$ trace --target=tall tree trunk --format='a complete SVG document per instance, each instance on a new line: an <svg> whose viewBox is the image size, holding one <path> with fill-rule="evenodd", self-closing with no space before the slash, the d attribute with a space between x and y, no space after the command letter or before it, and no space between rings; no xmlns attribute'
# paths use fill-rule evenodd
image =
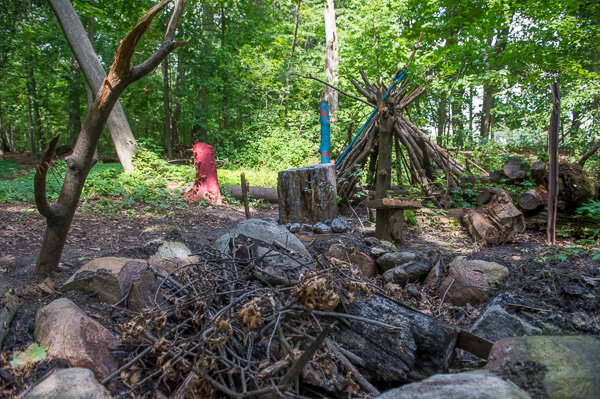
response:
<svg viewBox="0 0 600 399"><path fill-rule="evenodd" d="M150 25L153 19L171 0L162 0L145 14L130 33L121 41L108 75L95 97L94 102L90 108L73 153L68 159L64 182L57 202L51 205L47 202L46 187L46 177L59 136L51 140L38 166L34 182L35 201L40 214L46 218L46 229L36 265L36 273L45 274L57 270L64 245L88 174L93 164L94 154L103 129L119 97L128 86L153 71L174 48L183 46L187 42L174 42L173 39L185 0L176 0L173 9L173 14L167 28L161 45L154 54L137 66L132 66L131 60L141 37Z"/></svg>
<svg viewBox="0 0 600 399"><path fill-rule="evenodd" d="M33 67L30 64L28 67L28 74L27 83L28 95L31 101L32 121L32 135L34 146L34 150L31 154L36 154L40 150L40 146L42 133L41 119L39 109L39 105L37 99L37 90Z"/></svg>
<svg viewBox="0 0 600 399"><path fill-rule="evenodd" d="M481 121L480 132L480 137L487 139L492 139L491 131L492 121L492 115L491 110L494 104L494 87L492 86L485 85L484 88L482 117Z"/></svg>
<svg viewBox="0 0 600 399"><path fill-rule="evenodd" d="M29 95L27 99L28 103L28 133L30 149L31 154L33 157L36 153L36 146L35 141L33 124L32 107L32 101Z"/></svg>
<svg viewBox="0 0 600 399"><path fill-rule="evenodd" d="M81 107L80 98L80 70L76 60L72 58L70 64L69 98L69 129L70 134L69 141L70 146L74 147L79 133L82 128L80 111Z"/></svg>
<svg viewBox="0 0 600 399"><path fill-rule="evenodd" d="M196 120L192 128L191 134L194 141L201 141L205 140L207 134L208 114L208 100L209 98L208 91L205 86L201 83L198 89L197 95L196 108Z"/></svg>
<svg viewBox="0 0 600 399"><path fill-rule="evenodd" d="M290 54L287 65L286 69L285 82L286 85L285 90L285 107L284 116L286 119L288 114L289 92L289 74L297 40L297 34L299 26L299 17L300 7L302 0L298 0L296 7L295 14L295 26L292 44Z"/></svg>
<svg viewBox="0 0 600 399"><path fill-rule="evenodd" d="M439 146L443 146L443 141L447 118L446 103L446 96L443 92L439 101L438 108L438 114L437 133L436 142Z"/></svg>
<svg viewBox="0 0 600 399"><path fill-rule="evenodd" d="M171 117L170 98L169 75L169 68L168 57L163 60L161 66L163 83L164 95L164 138L166 146L168 159L173 159L173 143L172 128Z"/></svg>
<svg viewBox="0 0 600 399"><path fill-rule="evenodd" d="M172 134L172 138L173 148L177 149L179 147L181 138L180 125L181 110L182 108L181 103L183 96L183 84L185 76L185 65L181 56L179 53L178 59L176 80L175 95L173 110L171 118Z"/></svg>
<svg viewBox="0 0 600 399"><path fill-rule="evenodd" d="M81 22L69 0L48 0L57 17L69 44L84 74L86 80L93 92L97 93L106 78L106 74L93 48ZM117 101L106 124L108 128L118 156L125 171L129 172L133 171L132 158L137 144L129 125L121 104Z"/></svg>
<svg viewBox="0 0 600 399"><path fill-rule="evenodd" d="M336 28L336 23L335 6L333 0L326 0L325 3L324 13L326 40L325 71L326 80L333 85L337 85L338 79L338 69L339 65L338 48L338 44ZM330 112L330 120L333 122L337 121L338 97L337 91L327 86L325 88L324 100L329 102Z"/></svg>
<svg viewBox="0 0 600 399"><path fill-rule="evenodd" d="M473 87L471 86L469 90L469 137L472 137L473 129Z"/></svg>
<svg viewBox="0 0 600 399"><path fill-rule="evenodd" d="M94 50L95 34L95 20L93 16L88 19L88 38L93 51ZM88 108L92 104L94 100L94 95L91 86L87 84L86 92L87 96L87 100ZM90 0L90 5L93 7L95 4L95 0Z"/></svg>
<svg viewBox="0 0 600 399"><path fill-rule="evenodd" d="M228 70L225 65L222 69L222 82L223 80L222 94L223 130L229 130L229 120L228 97L227 89L228 85ZM226 43L226 18L225 11L224 7L221 7L221 49L224 51Z"/></svg>

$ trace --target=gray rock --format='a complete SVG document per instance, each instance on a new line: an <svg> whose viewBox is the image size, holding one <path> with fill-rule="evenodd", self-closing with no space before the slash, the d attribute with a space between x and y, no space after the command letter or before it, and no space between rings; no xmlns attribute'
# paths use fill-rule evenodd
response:
<svg viewBox="0 0 600 399"><path fill-rule="evenodd" d="M60 298L40 309L36 315L34 336L40 346L49 345L48 354L57 358L66 359L71 366L88 368L92 371L97 379L101 380L118 369L118 361L111 351L118 343L118 339L104 327L96 321L87 316L84 312L71 301L65 298Z"/></svg>
<svg viewBox="0 0 600 399"><path fill-rule="evenodd" d="M298 223L292 223L289 228L289 231L294 234L299 233L301 229L302 226Z"/></svg>
<svg viewBox="0 0 600 399"><path fill-rule="evenodd" d="M166 241L160 246L155 254L150 257L149 262L154 265L162 268L168 271L172 271L178 267L199 262L199 258L196 256L192 256L192 252L184 243L173 241Z"/></svg>
<svg viewBox="0 0 600 399"><path fill-rule="evenodd" d="M509 272L507 268L497 263L480 260L467 260L465 256L459 256L454 259L450 265L450 267L461 268L481 274L489 285L499 282L508 276Z"/></svg>
<svg viewBox="0 0 600 399"><path fill-rule="evenodd" d="M518 376L524 373L523 364L537 365L539 383L543 386L549 399L562 398L600 398L600 341L594 338L579 336L532 336L501 339L495 343L491 351L486 369L508 376Z"/></svg>
<svg viewBox="0 0 600 399"><path fill-rule="evenodd" d="M146 270L138 280L133 285L127 300L127 306L129 310L138 313L145 309L153 308L157 305L154 300L158 287L158 281L152 270ZM158 299L161 302L162 296L159 292Z"/></svg>
<svg viewBox="0 0 600 399"><path fill-rule="evenodd" d="M374 237L365 237L365 239L364 240L367 245L371 246L376 245L380 245L380 240Z"/></svg>
<svg viewBox="0 0 600 399"><path fill-rule="evenodd" d="M222 253L229 253L229 242L231 238L239 236L240 234L258 240L263 241L271 245L275 245L297 254L306 259L311 259L310 253L298 238L284 228L272 223L258 219L249 219L239 223L231 232L224 235L215 241L214 247Z"/></svg>
<svg viewBox="0 0 600 399"><path fill-rule="evenodd" d="M332 220L331 224L331 228L334 234L335 233L342 233L346 232L349 228L348 224L346 222L343 218L339 217Z"/></svg>
<svg viewBox="0 0 600 399"><path fill-rule="evenodd" d="M420 382L409 384L393 390L388 391L379 396L379 399L510 399L531 399L528 394L510 381L505 381L492 373L484 371L472 371L455 374L439 374L426 379Z"/></svg>
<svg viewBox="0 0 600 399"><path fill-rule="evenodd" d="M409 252L390 252L382 255L378 257L376 262L383 272L412 261L416 258L416 254Z"/></svg>
<svg viewBox="0 0 600 399"><path fill-rule="evenodd" d="M423 263L414 261L411 261L395 267L384 272L383 276L385 283L391 282L397 284L403 285L409 282L415 282L426 276L432 267Z"/></svg>
<svg viewBox="0 0 600 399"><path fill-rule="evenodd" d="M475 334L484 338L492 342L496 342L500 339L510 337L528 335L542 335L542 329L534 326L517 316L507 312L498 304L491 304L473 325L470 331Z"/></svg>
<svg viewBox="0 0 600 399"><path fill-rule="evenodd" d="M301 227L301 231L306 232L312 232L313 230L313 226L309 224L302 224Z"/></svg>
<svg viewBox="0 0 600 399"><path fill-rule="evenodd" d="M369 249L369 254L375 258L377 258L389 252L388 250L380 246L374 246Z"/></svg>
<svg viewBox="0 0 600 399"><path fill-rule="evenodd" d="M571 321L573 325L577 330L589 332L594 332L599 329L600 329L597 317L593 316L593 315L582 312L576 312L571 315Z"/></svg>
<svg viewBox="0 0 600 399"><path fill-rule="evenodd" d="M328 234L332 232L332 228L326 224L321 222L317 222L313 227L314 231L314 233L319 234Z"/></svg>
<svg viewBox="0 0 600 399"><path fill-rule="evenodd" d="M105 257L93 260L78 270L61 288L62 291L76 290L87 292L100 298L112 304L118 302L121 298L127 294L132 286L148 268L146 260L114 257Z"/></svg>
<svg viewBox="0 0 600 399"><path fill-rule="evenodd" d="M111 399L112 397L105 387L100 384L95 378L91 370L84 368L69 368L56 371L33 388L23 399Z"/></svg>

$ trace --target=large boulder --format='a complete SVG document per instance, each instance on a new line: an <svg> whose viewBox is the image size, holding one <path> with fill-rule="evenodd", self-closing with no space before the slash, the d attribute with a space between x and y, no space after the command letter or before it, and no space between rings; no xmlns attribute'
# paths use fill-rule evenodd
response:
<svg viewBox="0 0 600 399"><path fill-rule="evenodd" d="M499 399L531 399L528 394L510 381L506 381L499 377L489 372L483 371L471 371L454 374L441 374L435 375L420 382L408 384L396 389L388 391L379 396L379 399Z"/></svg>
<svg viewBox="0 0 600 399"><path fill-rule="evenodd" d="M145 309L154 308L157 304L154 299L157 298L160 302L163 298L159 291L157 296L158 284L158 280L151 270L146 270L138 280L132 285L127 301L127 306L129 310L138 313Z"/></svg>
<svg viewBox="0 0 600 399"><path fill-rule="evenodd" d="M505 267L496 263L479 260L468 260L463 256L459 256L454 259L448 267L448 277L438 286L438 292L440 296L445 297L445 301L457 306L463 306L467 304L476 305L482 303L489 298L488 290L489 286L498 282L505 278L508 274L508 269Z"/></svg>
<svg viewBox="0 0 600 399"><path fill-rule="evenodd" d="M76 290L87 292L93 295L97 295L101 299L113 304L117 302L127 294L135 281L137 281L148 268L146 260L114 257L105 257L93 260L78 270L61 288L62 291Z"/></svg>
<svg viewBox="0 0 600 399"><path fill-rule="evenodd" d="M517 336L522 336L541 335L543 332L541 328L534 326L516 315L509 313L498 303L492 303L473 325L470 331L474 334L493 342L498 341L499 339Z"/></svg>
<svg viewBox="0 0 600 399"><path fill-rule="evenodd" d="M350 264L356 266L365 277L374 277L378 273L374 259L370 256L357 250L354 246L350 245L346 246L341 244L335 244L329 248L328 256Z"/></svg>
<svg viewBox="0 0 600 399"><path fill-rule="evenodd" d="M518 379L529 371L536 371L532 374L539 379L539 384L545 389L545 393L549 399L568 398L600 398L600 341L592 338L579 336L532 336L526 337L505 338L496 342L492 348L486 368L504 375L512 379ZM531 377L523 383L532 384Z"/></svg>
<svg viewBox="0 0 600 399"><path fill-rule="evenodd" d="M159 267L165 270L170 271L182 266L199 262L199 258L197 256L193 256L191 250L183 243L175 241L166 241L160 246L155 254L150 257L149 262L151 264Z"/></svg>
<svg viewBox="0 0 600 399"><path fill-rule="evenodd" d="M66 360L71 366L89 368L100 381L118 369L118 361L111 351L118 343L118 339L102 325L89 317L69 299L61 298L52 302L38 311L36 316L34 336L41 346L49 345L48 354L52 356Z"/></svg>
<svg viewBox="0 0 600 399"><path fill-rule="evenodd" d="M112 397L105 387L100 384L95 378L91 370L84 368L67 368L55 372L38 384L30 391L26 395L23 399L112 399Z"/></svg>
<svg viewBox="0 0 600 399"><path fill-rule="evenodd" d="M214 247L222 253L229 253L229 244L232 237L236 237L242 235L274 245L288 250L301 256L306 259L311 259L310 254L302 242L295 236L286 229L276 224L258 219L249 219L239 223L232 231L222 236L215 241Z"/></svg>

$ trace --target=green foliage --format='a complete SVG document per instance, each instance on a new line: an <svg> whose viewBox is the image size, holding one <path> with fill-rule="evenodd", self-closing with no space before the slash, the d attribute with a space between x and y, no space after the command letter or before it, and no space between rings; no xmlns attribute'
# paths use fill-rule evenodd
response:
<svg viewBox="0 0 600 399"><path fill-rule="evenodd" d="M579 218L583 218L590 219L595 223L600 224L600 200L593 200L593 199L588 202L580 207L576 209L575 216Z"/></svg>

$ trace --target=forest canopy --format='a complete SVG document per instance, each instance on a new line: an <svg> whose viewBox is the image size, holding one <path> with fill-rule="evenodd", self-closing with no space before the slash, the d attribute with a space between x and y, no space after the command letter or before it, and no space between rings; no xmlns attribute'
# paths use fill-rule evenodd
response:
<svg viewBox="0 0 600 399"><path fill-rule="evenodd" d="M548 84L558 80L563 99L560 144L581 155L594 137L600 136L600 2L594 1L488 1L346 0L335 3L339 61L339 88L355 94L351 81L360 67L372 81L388 83L398 68L405 66L421 35L420 46L410 67L410 80L426 86L427 92L409 111L409 117L446 147L464 149L495 139L504 144L545 148L551 101ZM168 63L128 89L120 98L135 138L161 146L171 158L188 158L192 143L200 140L215 147L217 158L245 166L278 169L317 163L319 134L318 104L323 98L324 85L298 76L293 73L325 78L325 46L324 1L225 0L217 2L190 0L180 23L179 36L190 43L169 56ZM6 150L40 152L52 136L63 132L60 145L73 145L87 112L86 83L56 18L46 1L7 0L0 3L0 132ZM93 46L106 70L121 39L153 1L73 0L76 11L93 39ZM340 94L337 122L332 124L332 158L345 146L349 136L356 132L372 108ZM152 52L167 17L160 17L138 47L140 60ZM100 142L99 155L110 157L114 151L107 131ZM286 113L286 99L289 94L289 108Z"/></svg>

